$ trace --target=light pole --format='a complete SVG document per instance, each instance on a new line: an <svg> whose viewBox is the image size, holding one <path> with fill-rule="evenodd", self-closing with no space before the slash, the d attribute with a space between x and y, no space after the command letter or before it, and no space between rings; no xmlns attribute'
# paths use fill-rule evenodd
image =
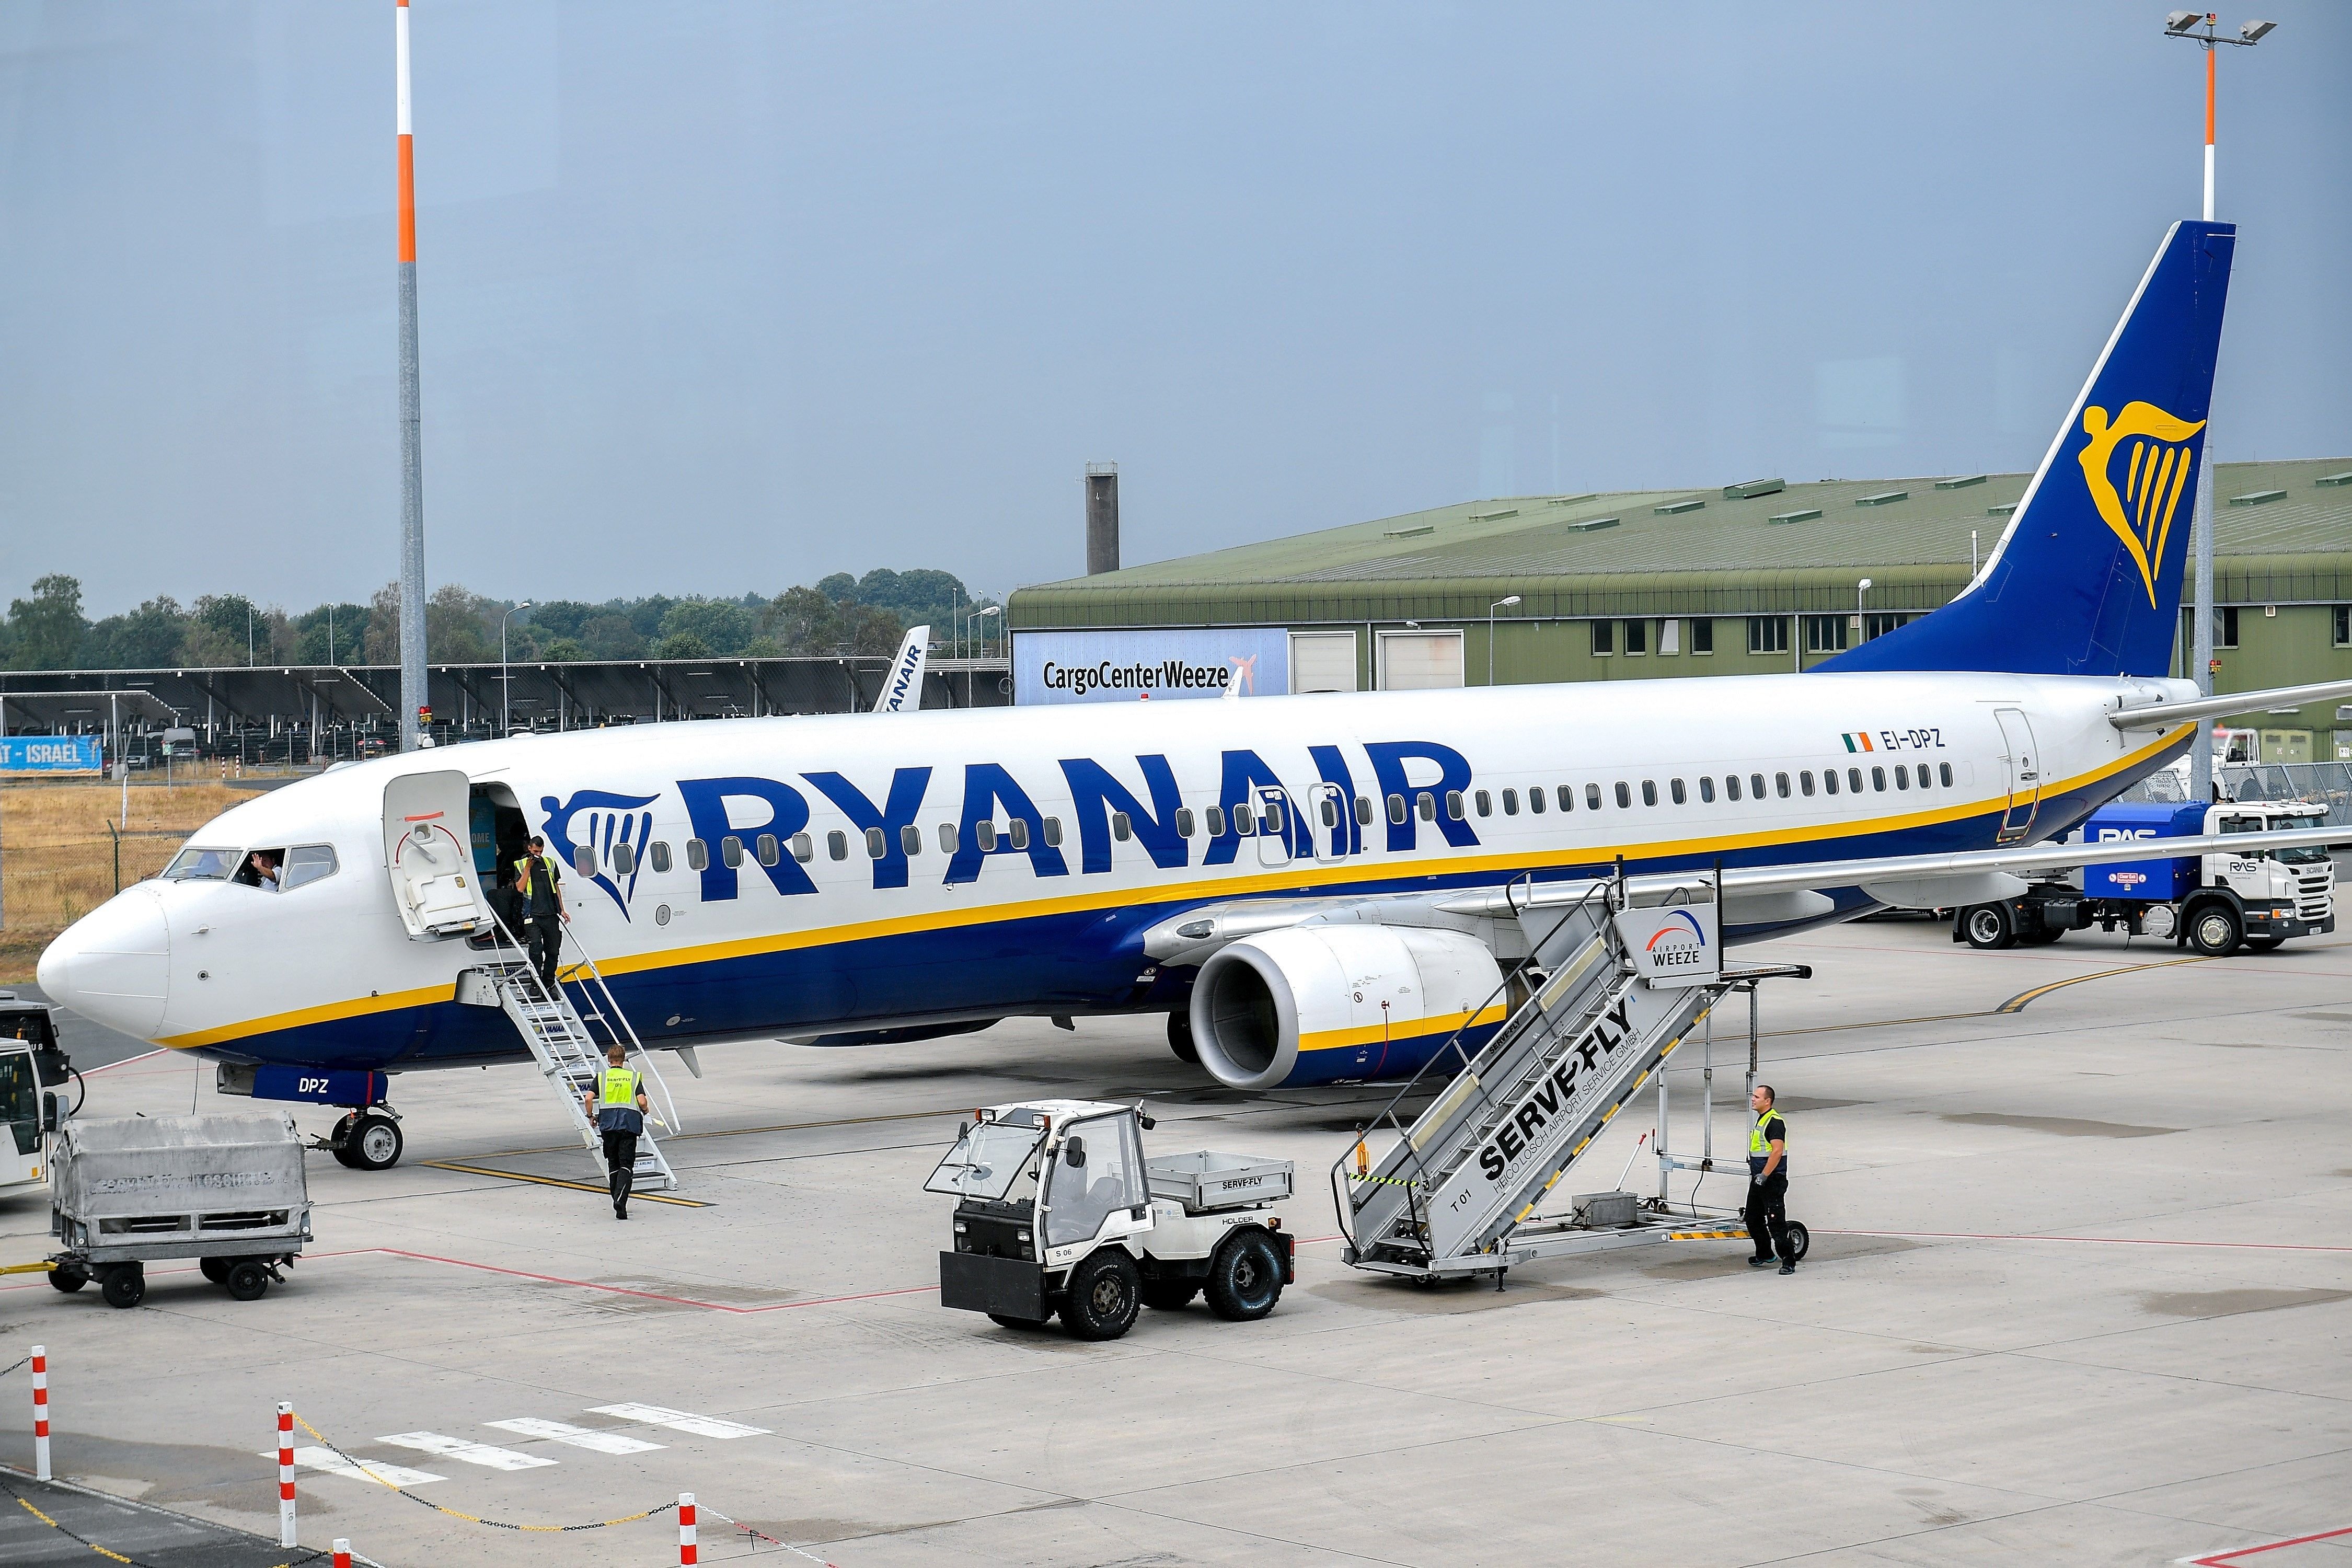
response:
<svg viewBox="0 0 2352 1568"><path fill-rule="evenodd" d="M2194 677L2201 695L2210 697L2213 690L2213 531L2212 476L2213 435L2210 408L2199 468L2193 521L2195 544L2193 635ZM2275 22L2250 21L2241 26L2235 37L2218 34L2218 14L2181 10L2167 15L2165 34L2198 43L2206 54L2206 104L2203 166L2203 218L2210 223L2216 217L2216 53L2220 44L2251 47L2276 27ZM2200 721L2191 746L2190 785L2200 804L2211 798L2213 773L2210 724Z"/></svg>
<svg viewBox="0 0 2352 1568"><path fill-rule="evenodd" d="M255 622L254 608L248 601L248 668L253 668L255 661Z"/></svg>
<svg viewBox="0 0 2352 1568"><path fill-rule="evenodd" d="M531 607L531 601L524 601L508 609L501 617L501 736L510 736L510 674L509 667L508 642L509 622L512 615Z"/></svg>
<svg viewBox="0 0 2352 1568"><path fill-rule="evenodd" d="M970 619L979 651L974 657L985 658L985 629L981 624L989 618L1000 616L1001 605L991 605L977 611Z"/></svg>
<svg viewBox="0 0 2352 1568"><path fill-rule="evenodd" d="M1489 656L1488 686L1495 685L1495 668L1496 612L1502 607L1517 605L1522 602L1520 595L1514 595L1493 602L1490 605L1488 651Z"/></svg>
<svg viewBox="0 0 2352 1568"><path fill-rule="evenodd" d="M1857 587L1857 609L1854 620L1855 643L1857 647L1865 640L1864 621L1866 592L1873 586L1873 579L1865 577L1859 580Z"/></svg>

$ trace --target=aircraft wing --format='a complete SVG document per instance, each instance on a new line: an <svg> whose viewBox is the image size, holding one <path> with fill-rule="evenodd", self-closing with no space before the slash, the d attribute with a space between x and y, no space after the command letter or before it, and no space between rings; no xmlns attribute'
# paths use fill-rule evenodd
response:
<svg viewBox="0 0 2352 1568"><path fill-rule="evenodd" d="M2188 721L2307 704L2352 695L2352 680L2339 680L2195 699L2190 700L2127 703L2108 713L2108 722L2122 731L2163 728Z"/></svg>
<svg viewBox="0 0 2352 1568"><path fill-rule="evenodd" d="M927 624L909 628L896 655L872 712L878 713L913 712L920 707L930 627Z"/></svg>

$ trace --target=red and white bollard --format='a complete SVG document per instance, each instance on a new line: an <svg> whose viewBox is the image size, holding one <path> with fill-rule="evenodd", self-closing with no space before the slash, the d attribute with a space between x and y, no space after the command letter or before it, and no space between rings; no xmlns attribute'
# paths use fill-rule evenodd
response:
<svg viewBox="0 0 2352 1568"><path fill-rule="evenodd" d="M681 1493L678 1500L679 1562L681 1568L690 1568L698 1563L696 1532L697 1511L694 1493Z"/></svg>
<svg viewBox="0 0 2352 1568"><path fill-rule="evenodd" d="M46 1481L52 1479L49 1440L50 1427L46 1346L35 1345L31 1352L35 1448L37 1479Z"/></svg>
<svg viewBox="0 0 2352 1568"><path fill-rule="evenodd" d="M279 1547L294 1547L297 1543L297 1513L293 1442L293 1406L289 1403L280 1403L277 1408L277 1426L279 1485Z"/></svg>
<svg viewBox="0 0 2352 1568"><path fill-rule="evenodd" d="M331 1557L332 1568L351 1568L352 1559L350 1545L348 1540L340 1538L333 1541Z"/></svg>

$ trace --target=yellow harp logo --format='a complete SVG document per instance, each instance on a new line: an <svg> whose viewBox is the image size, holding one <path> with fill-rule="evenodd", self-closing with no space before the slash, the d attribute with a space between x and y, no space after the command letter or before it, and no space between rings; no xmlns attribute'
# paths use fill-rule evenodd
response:
<svg viewBox="0 0 2352 1568"><path fill-rule="evenodd" d="M2090 439L2078 456L2093 499L2102 518L2129 550L2140 572L2152 606L2156 604L2155 580L2193 460L2187 441L2204 427L2204 422L2188 423L2147 402L2127 403L2111 423L2106 409L2091 405L2084 410L2084 427ZM2116 468L2122 468L2120 495Z"/></svg>

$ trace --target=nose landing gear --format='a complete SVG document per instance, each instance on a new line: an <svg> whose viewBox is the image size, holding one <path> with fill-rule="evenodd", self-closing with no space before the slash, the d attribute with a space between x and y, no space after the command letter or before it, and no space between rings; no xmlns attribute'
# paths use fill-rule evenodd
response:
<svg viewBox="0 0 2352 1568"><path fill-rule="evenodd" d="M395 1115L386 1107L379 1106L349 1112L338 1122L325 1144L340 1163L355 1170L385 1170L398 1163L405 1143Z"/></svg>

